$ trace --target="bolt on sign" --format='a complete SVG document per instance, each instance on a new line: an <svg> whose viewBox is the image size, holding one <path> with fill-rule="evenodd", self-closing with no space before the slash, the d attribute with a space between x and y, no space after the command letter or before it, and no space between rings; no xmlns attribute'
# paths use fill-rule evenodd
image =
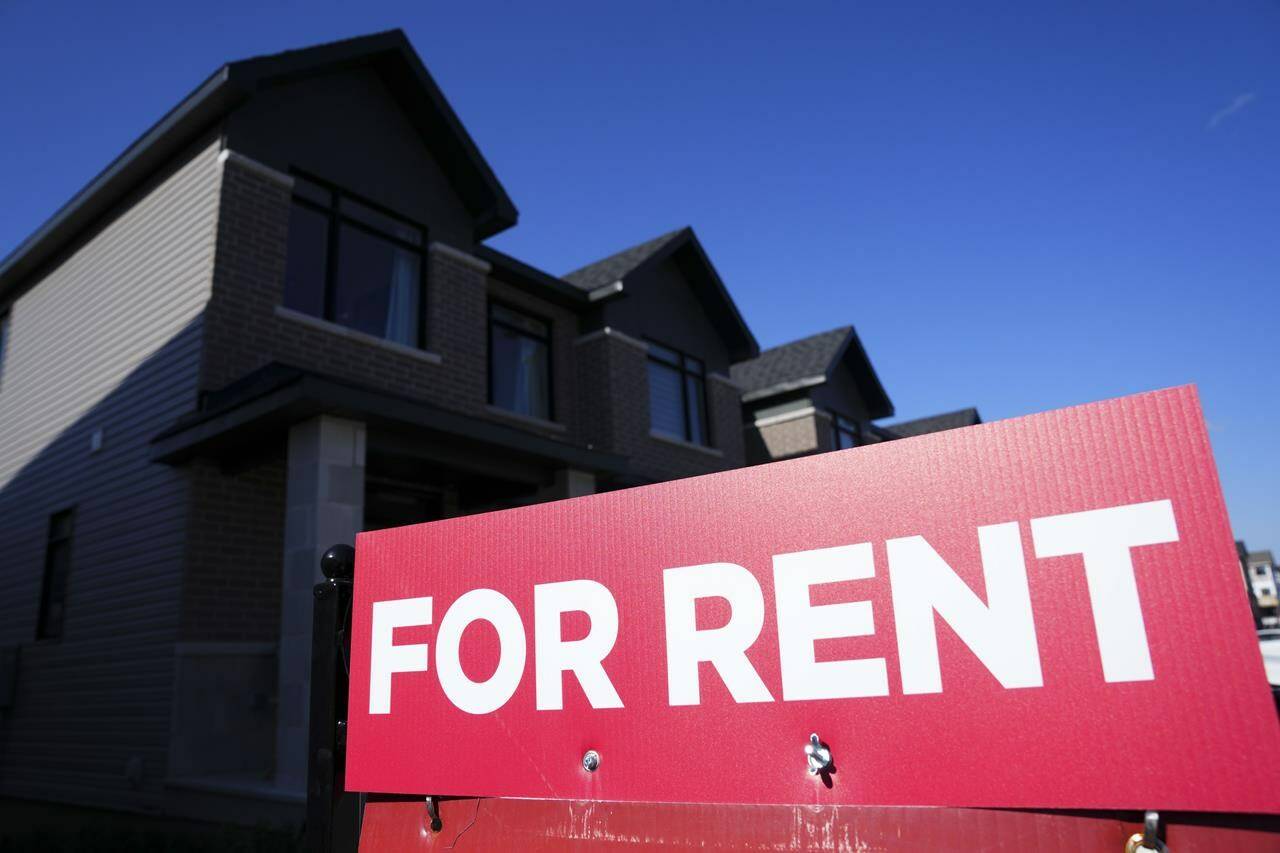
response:
<svg viewBox="0 0 1280 853"><path fill-rule="evenodd" d="M359 535L356 551L347 786L350 790L409 794L703 803L848 804L1280 812L1280 735L1196 392L1182 387L938 434L622 491Z"/></svg>

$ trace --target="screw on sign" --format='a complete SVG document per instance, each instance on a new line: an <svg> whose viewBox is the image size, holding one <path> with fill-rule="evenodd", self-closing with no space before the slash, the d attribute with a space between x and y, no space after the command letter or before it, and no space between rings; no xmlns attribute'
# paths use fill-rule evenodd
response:
<svg viewBox="0 0 1280 853"><path fill-rule="evenodd" d="M394 794L425 792L545 801L604 800L620 804L593 819L626 824L636 812L623 803L668 803L672 813L697 806L706 825L718 825L706 810L820 808L848 820L848 807L938 806L952 813L968 808L1110 810L1106 833L1119 848L1133 832L1132 812L1160 808L1184 839L1174 849L1195 849L1198 834L1177 813L1200 812L1205 830L1253 832L1273 848L1272 824L1229 827L1209 813L1275 815L1280 809L1280 736L1195 392L1182 388L882 445L537 506L360 535L358 546L352 641L349 789ZM504 753L502 772L467 761L465 745L478 738ZM493 813L553 814L554 808L486 800ZM723 760L709 774L697 749L711 730ZM1143 773L1132 773L1132 754L1145 755ZM804 748L806 773L798 768L797 732ZM936 812L916 812L915 821L942 820Z"/></svg>
<svg viewBox="0 0 1280 853"><path fill-rule="evenodd" d="M817 734L813 732L810 736L810 742L804 746L804 751L806 756L808 771L811 775L819 775L829 770L832 765L831 749L821 742Z"/></svg>

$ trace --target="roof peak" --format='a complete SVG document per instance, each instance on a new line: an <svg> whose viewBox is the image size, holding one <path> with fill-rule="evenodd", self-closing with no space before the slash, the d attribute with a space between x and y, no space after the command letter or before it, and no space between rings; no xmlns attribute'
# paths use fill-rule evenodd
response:
<svg viewBox="0 0 1280 853"><path fill-rule="evenodd" d="M693 232L689 226L684 226L634 244L560 276L565 280L585 290L591 290L608 285L620 280L633 271L677 237L686 232Z"/></svg>
<svg viewBox="0 0 1280 853"><path fill-rule="evenodd" d="M845 325L819 332L813 333L802 338L782 343L765 349L761 351L761 356L777 350L807 343L830 336L835 338L838 334L841 338L853 332L855 328L851 325Z"/></svg>

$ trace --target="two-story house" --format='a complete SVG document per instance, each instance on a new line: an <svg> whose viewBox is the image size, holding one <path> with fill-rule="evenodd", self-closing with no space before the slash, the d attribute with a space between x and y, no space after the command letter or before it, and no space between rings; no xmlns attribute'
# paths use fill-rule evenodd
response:
<svg viewBox="0 0 1280 853"><path fill-rule="evenodd" d="M883 426L872 421L893 416L895 410L853 326L844 326L765 350L755 357L732 365L731 378L742 390L747 464L757 464L927 434L982 423L975 407Z"/></svg>
<svg viewBox="0 0 1280 853"><path fill-rule="evenodd" d="M516 223L516 207L402 33L396 31L224 65L142 136L0 264L0 536L6 544L0 624L0 795L188 815L233 814L240 820L298 815L305 791L311 595L322 551L358 532L740 467L763 424L831 420L813 447L845 447L840 428L886 438L868 425L893 409L851 328L792 346L806 353L798 386L770 367L697 237L687 228L659 236L560 277L543 272L482 243Z"/></svg>

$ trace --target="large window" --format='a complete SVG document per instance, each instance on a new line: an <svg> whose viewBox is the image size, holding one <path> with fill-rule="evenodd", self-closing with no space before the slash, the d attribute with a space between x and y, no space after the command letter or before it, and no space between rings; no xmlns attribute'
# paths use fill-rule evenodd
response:
<svg viewBox="0 0 1280 853"><path fill-rule="evenodd" d="M489 377L490 401L493 405L515 413L546 420L552 419L549 324L545 321L495 303L489 308Z"/></svg>
<svg viewBox="0 0 1280 853"><path fill-rule="evenodd" d="M705 369L702 361L667 347L651 342L649 346L649 371L650 423L652 431L701 445L709 445L707 425L705 391Z"/></svg>
<svg viewBox="0 0 1280 853"><path fill-rule="evenodd" d="M860 429L859 424L832 411L832 417L835 449L846 449L856 447L860 444Z"/></svg>
<svg viewBox="0 0 1280 853"><path fill-rule="evenodd" d="M40 610L37 626L37 639L55 639L62 637L68 582L71 565L71 552L75 510L69 509L54 514L50 520L46 551Z"/></svg>
<svg viewBox="0 0 1280 853"><path fill-rule="evenodd" d="M369 334L409 346L423 346L424 265L425 230L342 192L309 179L296 177L288 240L288 258L284 299L284 306Z"/></svg>

